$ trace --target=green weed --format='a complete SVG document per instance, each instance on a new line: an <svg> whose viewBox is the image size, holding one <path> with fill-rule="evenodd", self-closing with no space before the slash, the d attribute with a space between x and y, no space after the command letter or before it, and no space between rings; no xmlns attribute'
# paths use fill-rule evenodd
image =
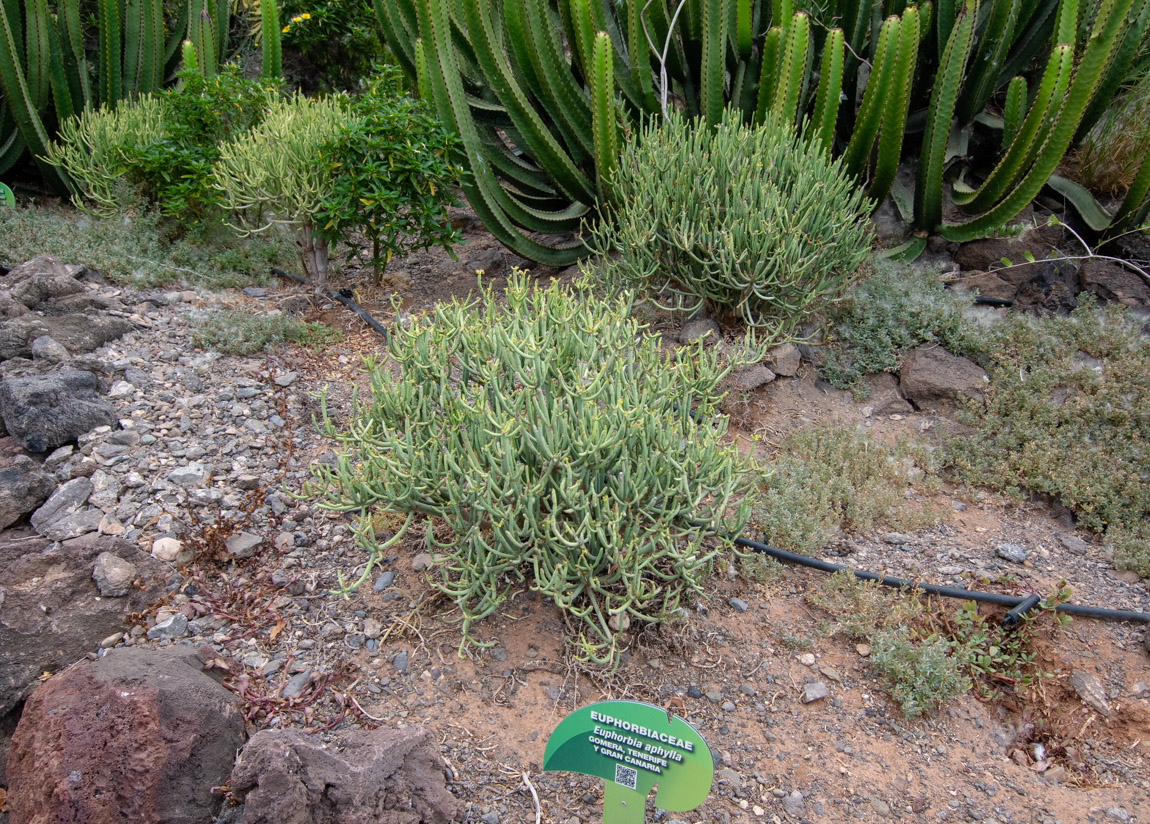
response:
<svg viewBox="0 0 1150 824"><path fill-rule="evenodd" d="M66 262L83 264L118 283L139 288L183 283L216 289L240 287L268 282L270 266L290 267L295 255L287 240L281 234L246 241L229 235L193 243L184 239L168 240L157 212L144 210L106 218L82 214L69 207L44 205L0 210L0 263L11 266L41 254L51 254Z"/></svg>

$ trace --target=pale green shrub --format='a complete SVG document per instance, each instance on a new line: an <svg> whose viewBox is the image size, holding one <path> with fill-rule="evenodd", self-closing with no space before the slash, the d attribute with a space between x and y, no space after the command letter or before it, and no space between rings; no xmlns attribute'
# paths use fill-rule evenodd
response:
<svg viewBox="0 0 1150 824"><path fill-rule="evenodd" d="M770 120L755 128L744 126L736 113L728 113L720 125L712 129L676 115L654 123L625 148L612 181L612 202L607 219L594 232L590 245L601 254L597 266L609 283L638 290L663 305L690 310L705 307L715 312L736 314L749 325L786 333L841 293L870 253L871 233L864 217L868 203L839 165L803 141L791 128Z"/></svg>
<svg viewBox="0 0 1150 824"><path fill-rule="evenodd" d="M427 518L426 541L443 559L433 570L431 583L459 606L466 645L472 623L496 610L511 590L525 583L550 598L574 619L580 635L572 639L576 659L604 666L618 661L620 635L633 622L655 623L667 620L686 599L698 593L713 559L730 544L708 533L737 534L746 521L747 507L739 502L751 483L748 464L725 437L727 420L716 412L724 374L713 348L691 347L669 354L629 316L627 300L597 300L585 281L569 292L554 284L544 290L535 288L518 272L510 278L504 307L488 289L483 304L439 304L431 313L395 327L386 352L399 374L380 365L372 372L370 401L355 405L346 429L338 431L324 416L325 431L345 449L336 467L314 466L308 492L320 496L320 508L360 512L359 538L374 559L380 553L371 524L372 509Z"/></svg>

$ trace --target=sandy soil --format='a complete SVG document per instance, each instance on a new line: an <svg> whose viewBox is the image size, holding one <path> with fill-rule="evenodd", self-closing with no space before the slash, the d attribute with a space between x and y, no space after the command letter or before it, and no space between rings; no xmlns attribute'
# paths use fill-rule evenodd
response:
<svg viewBox="0 0 1150 824"><path fill-rule="evenodd" d="M699 822L810 821L1150 822L1150 652L1143 627L1078 619L1065 630L1044 632L1036 649L1049 677L1026 696L986 703L969 694L932 716L906 721L857 645L834 630L833 617L812 606L806 595L823 574L789 567L763 584L720 575L685 624L646 631L634 639L624 666L610 678L579 673L565 657L566 624L557 609L530 591L518 592L476 631L494 647L458 655L458 612L436 597L412 563L424 547L413 539L393 552L394 583L381 594L364 585L348 602L332 597L314 599L306 615L285 610L275 636L262 631L244 643L283 655L326 619L343 626L374 618L382 628L378 655L335 642L323 654L333 678L306 718L270 704L257 723L423 725L439 735L453 790L467 804L466 821L590 823L601 819L602 781L569 774L539 773L547 735L569 711L601 699L635 699L668 707L699 729L715 754L716 778L707 802L694 812L670 814L648 808L648 820ZM1150 608L1145 582L1114 570L1097 542L1075 556L1058 539L1075 530L1050 507L947 486L929 501L951 516L919 531L902 548L882 541L883 532L840 536L827 550L830 560L943 583L957 558L974 571L958 582L1000 592L1046 592L1065 578L1079 603L1143 610ZM795 379L781 379L752 393L735 413L735 437L763 458L788 430L827 418L858 425L886 438L907 430L928 438L951 422L923 414L877 415L871 407L818 383L806 364ZM382 288L360 278L349 284L365 307L383 321L394 317L388 295L398 292L405 311L417 311L437 300L468 295L479 267L498 283L516 260L476 226L465 221L465 244L456 262L438 250L395 261ZM309 387L330 386L333 409L345 405L360 355L380 343L340 306L317 307L314 316L348 330L347 340L318 354L290 355ZM1111 711L1109 717L1085 705L1068 682L1075 671L1098 677ZM333 553L316 557L308 572L317 585L334 583L335 569L354 567L359 558ZM993 548L1003 541L1023 544L1032 554L1023 566L997 559ZM829 697L804 705L803 686L816 680L828 686ZM748 603L745 613L731 605L731 597Z"/></svg>

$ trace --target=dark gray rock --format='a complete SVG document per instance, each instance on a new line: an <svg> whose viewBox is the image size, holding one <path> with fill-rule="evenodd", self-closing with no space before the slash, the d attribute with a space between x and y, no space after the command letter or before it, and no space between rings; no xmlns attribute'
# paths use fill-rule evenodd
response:
<svg viewBox="0 0 1150 824"><path fill-rule="evenodd" d="M187 618L182 613L176 613L153 627L146 632L149 639L176 639L181 637L186 633L188 626Z"/></svg>
<svg viewBox="0 0 1150 824"><path fill-rule="evenodd" d="M684 344L691 344L701 339L708 345L712 345L721 342L722 338L720 328L716 322L707 318L703 318L689 321L683 326L678 335L678 340Z"/></svg>
<svg viewBox="0 0 1150 824"><path fill-rule="evenodd" d="M995 548L996 555L1001 558L1008 561L1021 564L1026 560L1029 554L1028 550L1018 544L1006 543L1000 543Z"/></svg>
<svg viewBox="0 0 1150 824"><path fill-rule="evenodd" d="M981 239L963 244L953 257L964 271L987 271L1004 267L1004 259L1013 264L1022 264L1003 269L1000 276L1017 286L1033 275L1038 266L1054 253L1063 235L1063 228L1056 226L1043 226L1025 233L1017 237ZM1034 257L1036 264L1025 264L1028 253Z"/></svg>
<svg viewBox="0 0 1150 824"><path fill-rule="evenodd" d="M953 289L977 294L982 297L1012 301L1017 291L1017 285L1006 281L995 272L971 272L950 285Z"/></svg>
<svg viewBox="0 0 1150 824"><path fill-rule="evenodd" d="M955 408L960 396L981 400L988 373L968 359L953 355L940 346L919 346L907 356L900 371L900 388L903 396L918 408L951 411Z"/></svg>
<svg viewBox="0 0 1150 824"><path fill-rule="evenodd" d="M1090 259L1083 262L1078 272L1078 277L1081 288L1094 294L1103 300L1118 302L1132 308L1141 308L1150 307L1150 286L1134 272L1114 262L1096 259Z"/></svg>
<svg viewBox="0 0 1150 824"><path fill-rule="evenodd" d="M41 507L34 511L30 519L32 526L43 534L42 530L55 521L77 512L86 504L94 489L92 481L86 477L79 477L68 481L55 490Z"/></svg>
<svg viewBox="0 0 1150 824"><path fill-rule="evenodd" d="M97 532L104 518L104 513L99 510L87 509L69 514L57 519L37 530L45 537L54 541L64 541L79 537L90 533Z"/></svg>
<svg viewBox="0 0 1150 824"><path fill-rule="evenodd" d="M226 549L232 557L241 559L253 557L263 543L262 537L245 532L239 532L228 537L225 542Z"/></svg>
<svg viewBox="0 0 1150 824"><path fill-rule="evenodd" d="M86 313L69 313L55 316L42 316L31 314L0 322L0 360L31 356L31 344L33 340L46 336L53 338L72 353L88 353L134 329L130 322L120 317Z"/></svg>
<svg viewBox="0 0 1150 824"><path fill-rule="evenodd" d="M16 456L9 465L0 469L0 529L6 528L18 520L24 515L35 511L52 493L56 485L56 479L40 465L26 456Z"/></svg>
<svg viewBox="0 0 1150 824"><path fill-rule="evenodd" d="M802 355L798 347L792 343L786 343L774 348L769 354L767 362L774 374L785 377L792 377L797 374L802 361Z"/></svg>
<svg viewBox="0 0 1150 824"><path fill-rule="evenodd" d="M173 824L211 824L223 798L211 792L212 787L225 784L245 735L243 718L234 695L204 672L204 663L191 646L179 646L169 650L114 648L96 662L83 661L45 682L28 701L12 741L7 771L12 823L45 824L70 821L100 824L127 822L169 822Z"/></svg>
<svg viewBox="0 0 1150 824"><path fill-rule="evenodd" d="M243 824L325 824L329 822L397 824L447 824L461 811L461 805L446 788L443 764L433 733L423 728L342 732L330 744L294 729L258 731L244 748L232 772L230 784L232 794L243 802Z"/></svg>
<svg viewBox="0 0 1150 824"><path fill-rule="evenodd" d="M809 683L804 685L801 699L803 704L808 704L828 697L829 693L826 683L820 682Z"/></svg>
<svg viewBox="0 0 1150 824"><path fill-rule="evenodd" d="M723 381L723 388L728 392L737 395L750 392L775 380L775 374L761 364L753 364L732 371Z"/></svg>
<svg viewBox="0 0 1150 824"><path fill-rule="evenodd" d="M884 372L876 374L864 376L863 381L867 389L867 394L864 403L871 408L872 414L881 415L906 414L913 411L911 404L904 399L900 392L898 379L892 374Z"/></svg>
<svg viewBox="0 0 1150 824"><path fill-rule="evenodd" d="M33 361L40 361L50 364L61 363L69 358L70 354L64 346L49 336L41 336L31 341L30 350Z"/></svg>
<svg viewBox="0 0 1150 824"><path fill-rule="evenodd" d="M95 649L101 640L122 629L125 617L139 611L163 594L165 566L126 541L113 537L90 534L53 547L47 540L28 540L29 534L10 531L0 537L0 717L26 698L42 672L56 672ZM105 551L136 566L145 585L121 598L102 598L92 573L97 559Z"/></svg>
<svg viewBox="0 0 1150 824"><path fill-rule="evenodd" d="M9 433L23 447L34 452L43 452L68 442L98 426L116 424L115 412L107 402L97 396L98 377L90 372L65 368L41 377L10 378L0 382L0 414Z"/></svg>

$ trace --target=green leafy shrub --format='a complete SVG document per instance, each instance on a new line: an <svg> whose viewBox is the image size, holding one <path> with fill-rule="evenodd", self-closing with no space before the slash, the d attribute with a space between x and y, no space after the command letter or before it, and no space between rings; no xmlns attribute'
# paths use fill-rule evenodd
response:
<svg viewBox="0 0 1150 824"><path fill-rule="evenodd" d="M1105 532L1115 551L1115 563L1150 576L1150 352L1150 344L1141 333L1140 325L1119 305L1101 309L1087 299L1067 318L1035 319L1015 316L994 328L985 350L993 363L983 405L969 405L961 419L977 428L975 435L950 443L948 459L963 479L1002 490L1026 490L1053 495L1073 511L1084 528Z"/></svg>
<svg viewBox="0 0 1150 824"><path fill-rule="evenodd" d="M211 312L199 320L192 341L198 347L233 355L248 355L266 351L278 345L295 344L317 347L343 338L338 332L320 323L310 323L285 315L254 315L240 310Z"/></svg>
<svg viewBox="0 0 1150 824"><path fill-rule="evenodd" d="M693 594L726 542L709 536L709 529L732 535L744 525L748 508L739 502L750 483L747 464L725 438L727 420L716 413L724 370L714 353L701 345L669 354L629 316L627 300L597 300L585 280L569 292L554 284L546 289L533 288L521 272L510 277L504 306L487 290L484 304L439 304L432 313L395 328L387 353L396 370L381 365L372 371L370 402L355 404L348 427L338 432L324 416L325 431L347 450L335 467L315 466L306 493L320 495L320 508L360 512L359 537L373 560L379 553L370 519L371 508L427 518L426 542L441 557L433 572L433 585L457 603L463 615L462 651L474 622L496 610L511 590L524 582L555 601L579 625L574 654L585 663L615 664L621 635L632 622L664 622Z"/></svg>
<svg viewBox="0 0 1150 824"><path fill-rule="evenodd" d="M968 355L978 353L984 335L977 324L964 312L970 301L969 297L948 291L933 273L880 263L874 274L852 287L841 301L830 308L827 358L819 372L835 387L852 390L860 398L868 391L862 380L864 375L899 371L906 353L923 343L936 343L957 354Z"/></svg>
<svg viewBox="0 0 1150 824"><path fill-rule="evenodd" d="M298 54L304 64L299 67L300 81L327 91L354 90L362 79L372 74L373 63L387 56L376 33L374 13L371 0L282 0L280 7L283 46L288 55Z"/></svg>
<svg viewBox="0 0 1150 824"><path fill-rule="evenodd" d="M887 589L875 582L864 582L845 569L823 580L808 596L813 604L833 615L836 627L853 640L865 640L872 646L871 663L891 683L891 692L909 718L946 702L957 694L973 689L984 699L997 699L1006 691L1019 695L1047 675L1038 667L1034 641L1041 625L1064 626L1070 617L1057 614L1053 608L1071 595L1064 582L1014 629L1003 628L996 614L981 614L975 602L965 601L953 613L922 598L918 591Z"/></svg>
<svg viewBox="0 0 1150 824"><path fill-rule="evenodd" d="M181 85L160 94L143 96L118 106L91 111L62 124L58 140L49 146L48 160L68 173L78 189L73 201L81 208L94 203L95 210L107 215L124 210L126 189L158 206L162 214L183 229L201 228L215 221L215 192L211 185L213 164L218 160L220 145L257 125L279 93L277 84L243 78L233 65L207 79L193 71L180 72Z"/></svg>
<svg viewBox="0 0 1150 824"><path fill-rule="evenodd" d="M896 627L922 623L925 607L917 597L909 597L906 593L884 587L875 582L861 580L848 570L843 570L826 577L808 591L808 598L812 604L833 616L836 630L844 633L849 639L870 641L878 632Z"/></svg>
<svg viewBox="0 0 1150 824"><path fill-rule="evenodd" d="M762 470L753 518L767 543L797 552L812 553L824 546L839 529L865 530L880 520L898 528L913 528L937 519L942 514L930 508L912 508L903 493L913 484L929 492L939 484L934 458L925 450L902 440L890 448L851 428L830 424L799 430L784 437L776 457Z"/></svg>
<svg viewBox="0 0 1150 824"><path fill-rule="evenodd" d="M393 256L438 245L448 248L459 238L451 226L445 207L454 203L453 189L462 171L450 159L458 143L425 106L402 93L398 69L382 67L351 105L351 119L337 137L321 149L322 160L332 168L333 186L317 212L315 223L330 245L344 239L354 248L354 238L364 237L377 282L382 280L384 269Z"/></svg>
<svg viewBox="0 0 1150 824"><path fill-rule="evenodd" d="M144 184L147 195L155 200L164 215L187 227L213 217L216 195L212 185L212 170L219 157L221 145L258 125L263 119L269 107L280 95L278 83L244 78L234 66L227 66L222 72L206 78L195 72L181 72L181 84L162 95L163 136L157 140L126 145L124 153L130 164L129 174Z"/></svg>
<svg viewBox="0 0 1150 824"><path fill-rule="evenodd" d="M731 112L713 129L675 115L644 130L639 139L626 147L611 181L613 206L608 219L596 229L590 245L600 253L599 269L616 287L633 288L674 308L692 310L703 307L740 316L747 324L786 333L840 294L869 255L871 233L862 215L867 203L839 167L798 137L789 126L769 120L760 127L748 128Z"/></svg>
<svg viewBox="0 0 1150 824"><path fill-rule="evenodd" d="M951 656L951 644L936 635L918 641L912 639L912 631L905 627L894 627L880 631L871 638L872 650L870 660L875 669L888 679L892 696L899 704L905 716L911 718L945 703L954 697L970 690L972 684L962 672L960 660Z"/></svg>

